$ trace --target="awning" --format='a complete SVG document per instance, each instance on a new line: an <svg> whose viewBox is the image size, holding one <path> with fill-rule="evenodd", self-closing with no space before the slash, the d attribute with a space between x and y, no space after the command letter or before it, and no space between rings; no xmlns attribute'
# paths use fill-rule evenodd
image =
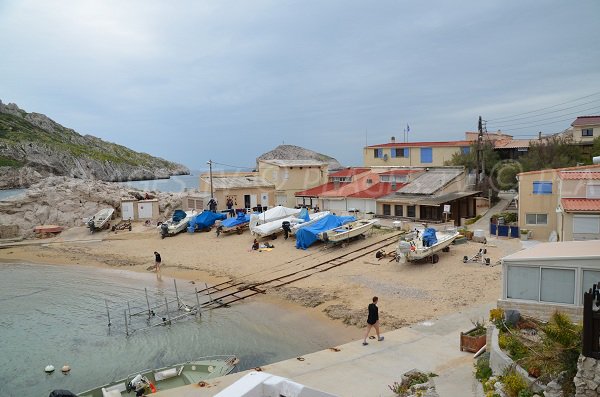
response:
<svg viewBox="0 0 600 397"><path fill-rule="evenodd" d="M477 195L481 193L481 191L471 191L469 192L455 192L444 195L438 196L413 196L415 195L407 196L397 195L396 197L387 199L384 201L388 202L401 203L411 205L440 206L439 205L451 202L463 198Z"/></svg>

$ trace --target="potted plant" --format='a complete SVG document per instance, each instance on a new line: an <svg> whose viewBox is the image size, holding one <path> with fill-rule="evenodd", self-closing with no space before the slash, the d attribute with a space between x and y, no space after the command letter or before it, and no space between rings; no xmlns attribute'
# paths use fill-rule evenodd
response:
<svg viewBox="0 0 600 397"><path fill-rule="evenodd" d="M486 338L487 330L483 322L477 321L473 323L474 327L465 333L461 332L460 337L460 351L466 351L476 353L486 344Z"/></svg>
<svg viewBox="0 0 600 397"><path fill-rule="evenodd" d="M520 234L521 240L523 240L524 241L529 239L529 230L527 229L520 229Z"/></svg>

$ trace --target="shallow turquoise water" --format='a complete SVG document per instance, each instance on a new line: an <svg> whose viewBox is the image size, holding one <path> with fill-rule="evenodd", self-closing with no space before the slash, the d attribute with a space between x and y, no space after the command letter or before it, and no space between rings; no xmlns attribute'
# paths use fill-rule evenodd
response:
<svg viewBox="0 0 600 397"><path fill-rule="evenodd" d="M318 323L307 326L308 319L296 313L289 313L284 308L252 299L245 303L204 313L199 319L192 317L168 327L157 327L125 337L123 311L128 300L131 306L145 307L144 287L148 290L151 305L174 297L173 279L163 277L161 282L155 276L122 271L70 266L0 264L0 395L4 397L31 396L46 396L54 389L67 389L76 393L123 377L140 369L155 368L207 355L222 354L236 354L241 360L239 369L246 369L327 348L342 342L331 327ZM178 286L180 297L191 303L195 286L180 280ZM113 327L107 327L105 299L110 303ZM50 363L58 370L50 375L44 374L44 367ZM63 375L59 370L66 363L73 368L68 375Z"/></svg>

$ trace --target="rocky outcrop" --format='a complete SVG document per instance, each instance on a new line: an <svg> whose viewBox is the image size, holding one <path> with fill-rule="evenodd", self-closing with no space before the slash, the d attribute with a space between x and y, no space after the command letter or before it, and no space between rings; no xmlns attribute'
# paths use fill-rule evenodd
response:
<svg viewBox="0 0 600 397"><path fill-rule="evenodd" d="M257 159L257 164L259 160L317 160L329 163L328 167L329 171L344 168L336 159L326 155L318 153L308 149L293 145L279 145L274 149L261 155Z"/></svg>
<svg viewBox="0 0 600 397"><path fill-rule="evenodd" d="M83 226L85 219L91 217L102 208L113 207L119 213L121 198L134 198L138 191L122 184L92 180L86 180L63 177L49 177L27 189L25 194L0 202L0 225L18 225L20 232L24 237L31 237L35 226L46 224L55 224L66 227ZM167 214L177 208L181 208L182 193L172 193L152 192L153 196L158 199L161 214Z"/></svg>
<svg viewBox="0 0 600 397"><path fill-rule="evenodd" d="M190 174L185 166L154 157L144 153L139 153L122 146L104 141L89 135L82 136L75 131L64 127L41 113L27 113L14 104L5 105L0 101L0 189L26 187L48 176L65 176L84 179L97 179L105 181L115 181L160 179L175 175Z"/></svg>

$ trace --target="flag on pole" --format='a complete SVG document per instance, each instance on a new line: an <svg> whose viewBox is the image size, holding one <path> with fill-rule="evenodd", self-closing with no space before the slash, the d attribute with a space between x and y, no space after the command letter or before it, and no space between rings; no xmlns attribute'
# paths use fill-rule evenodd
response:
<svg viewBox="0 0 600 397"><path fill-rule="evenodd" d="M407 133L410 132L410 128L408 124L407 125L406 129Z"/></svg>

